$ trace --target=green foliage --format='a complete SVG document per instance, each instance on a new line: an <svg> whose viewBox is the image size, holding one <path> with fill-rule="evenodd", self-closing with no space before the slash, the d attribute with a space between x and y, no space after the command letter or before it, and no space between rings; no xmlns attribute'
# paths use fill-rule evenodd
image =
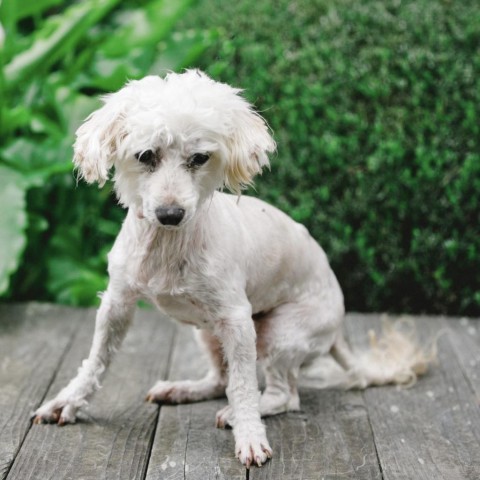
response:
<svg viewBox="0 0 480 480"><path fill-rule="evenodd" d="M13 170L0 165L0 205L9 205L0 218L0 291L4 291L7 289L9 276L16 268L18 259L24 248L26 241L24 231L27 223L25 209L25 185L20 176Z"/></svg>
<svg viewBox="0 0 480 480"><path fill-rule="evenodd" d="M308 227L326 250L344 288L348 309L480 315L480 54L480 12L477 1L452 2L440 0L293 0L247 0L227 3L216 0L206 0L183 19L184 25L207 23L223 27L223 33L198 64L220 80L245 88L246 94L268 118L278 143L278 153L272 160L272 170L256 182L257 194L283 209Z"/></svg>
<svg viewBox="0 0 480 480"><path fill-rule="evenodd" d="M164 73L166 69L181 69L194 60L216 37L216 31L185 30L180 34L173 34L174 26L191 6L193 0L126 0L84 0L77 2L66 0L38 0L34 2L3 0L0 7L2 24L6 34L4 47L0 49L0 60L4 67L0 76L0 125L2 136L0 151L0 200L3 206L0 216L0 295L8 299L41 299L73 304L93 304L98 291L106 286L106 254L118 231L124 213L117 205L108 187L101 191L76 182L72 170L72 145L75 131L85 117L99 105L98 94L116 90L128 80L142 77L150 73Z"/></svg>
<svg viewBox="0 0 480 480"><path fill-rule="evenodd" d="M98 106L97 94L118 89L128 79L191 65L200 66L217 79L245 88L246 94L270 122L278 144L278 154L272 158L272 170L256 181L256 193L305 224L326 250L343 287L348 309L480 315L480 122L480 11L476 1L418 0L242 0L238 2L171 0L38 0L34 2L2 0L0 12L7 39L0 55L4 67L0 80L0 199L7 207L0 212L0 293L5 299L39 299L89 305L106 283L106 255L124 215L106 186L102 191L76 182L71 167L73 133L83 119ZM206 27L219 30L198 31Z"/></svg>

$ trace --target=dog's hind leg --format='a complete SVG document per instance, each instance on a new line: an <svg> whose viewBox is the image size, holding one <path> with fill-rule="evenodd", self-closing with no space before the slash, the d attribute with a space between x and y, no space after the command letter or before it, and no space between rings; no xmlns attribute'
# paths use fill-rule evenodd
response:
<svg viewBox="0 0 480 480"><path fill-rule="evenodd" d="M314 297L298 303L283 304L256 321L258 355L263 365L265 375L266 387L261 397L260 404L260 411L262 416L274 415L288 411L300 410L300 402L297 387L298 374L303 364L311 357L325 354L329 352L336 337L338 329L343 317L343 311L341 305L337 309L325 308L321 300Z"/></svg>
<svg viewBox="0 0 480 480"><path fill-rule="evenodd" d="M260 412L262 417L267 416L274 415L288 411L295 411L300 409L300 402L297 387L298 367L293 367L281 361L278 361L264 366L266 386L260 400Z"/></svg>
<svg viewBox="0 0 480 480"><path fill-rule="evenodd" d="M332 346L330 353L337 363L345 370L350 370L354 369L356 364L356 360L350 348L342 333L337 338Z"/></svg>
<svg viewBox="0 0 480 480"><path fill-rule="evenodd" d="M204 348L210 360L210 367L205 377L199 380L167 381L159 381L148 392L146 400L150 402L169 403L187 403L211 399L224 396L228 378L226 365L223 354L222 348L218 339L213 333L207 330L202 330L197 332L197 338L199 342Z"/></svg>
<svg viewBox="0 0 480 480"><path fill-rule="evenodd" d="M266 388L260 398L259 410L262 417L274 415L290 411L298 411L300 408L300 401L297 389L298 368L293 368L283 365L276 364L272 365L264 366L264 370L266 383ZM227 406L218 411L216 415L216 427L221 428L232 427L234 422L233 411L230 405Z"/></svg>

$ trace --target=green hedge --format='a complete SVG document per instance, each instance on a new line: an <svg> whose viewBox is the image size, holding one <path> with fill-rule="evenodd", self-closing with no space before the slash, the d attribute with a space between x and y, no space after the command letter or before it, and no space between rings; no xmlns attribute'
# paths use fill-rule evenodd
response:
<svg viewBox="0 0 480 480"><path fill-rule="evenodd" d="M245 88L247 97L261 109L273 128L278 145L278 154L272 161L272 170L256 182L257 195L275 204L306 225L324 247L344 289L348 309L480 315L480 12L477 1L401 0L277 0L244 0L237 2L205 0L183 20L184 25L213 25L223 27L223 35L201 60L200 66L219 79Z"/></svg>
<svg viewBox="0 0 480 480"><path fill-rule="evenodd" d="M166 67L199 66L218 79L246 89L246 96L258 106L273 128L279 152L272 160L272 169L257 180L255 194L275 204L306 225L324 247L344 289L348 309L480 315L480 154L479 117L480 101L480 12L477 1L403 0L241 0L234 2L199 0L176 26L178 34L169 34L180 14L191 1L147 0L102 0L102 10L88 8L92 1L46 0L31 3L3 0L0 13L7 35L0 59L6 66L0 80L1 95L0 196L8 206L8 214L0 214L0 295L7 300L37 299L89 305L106 282L105 255L124 215L109 191L75 183L70 164L73 131L85 115L97 106L97 94L118 88L126 79L161 72ZM194 59L210 44L200 61Z"/></svg>

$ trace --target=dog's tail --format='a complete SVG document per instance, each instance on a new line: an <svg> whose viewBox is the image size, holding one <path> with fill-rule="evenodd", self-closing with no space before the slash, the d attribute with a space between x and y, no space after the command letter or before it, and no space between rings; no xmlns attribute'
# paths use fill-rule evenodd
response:
<svg viewBox="0 0 480 480"><path fill-rule="evenodd" d="M418 377L426 373L430 364L436 360L438 334L427 346L422 346L418 340L413 323L400 320L395 322L383 321L382 332L378 338L374 331L369 331L370 347L366 350L360 352L352 350L342 335L338 336L330 351L331 355L343 369L331 365L323 371L321 385L309 376L303 377L300 383L305 386L312 386L324 388L334 387L339 388L365 388L371 385L377 385L394 384L409 387L416 383Z"/></svg>

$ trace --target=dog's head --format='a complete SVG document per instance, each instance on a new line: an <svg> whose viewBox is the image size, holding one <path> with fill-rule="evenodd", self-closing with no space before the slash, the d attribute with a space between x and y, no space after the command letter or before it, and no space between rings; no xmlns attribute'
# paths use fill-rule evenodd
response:
<svg viewBox="0 0 480 480"><path fill-rule="evenodd" d="M180 227L193 217L199 205L217 189L225 186L238 195L268 163L267 153L274 150L275 145L265 122L240 95L240 90L214 81L198 70L189 70L182 74L171 73L164 78L150 76L138 81L132 81L119 91L104 97L104 106L91 114L77 131L77 137L74 147L74 162L82 177L89 183L97 181L101 186L107 181L110 169L114 167L115 190L121 203L126 207L135 208L139 216L168 228Z"/></svg>

